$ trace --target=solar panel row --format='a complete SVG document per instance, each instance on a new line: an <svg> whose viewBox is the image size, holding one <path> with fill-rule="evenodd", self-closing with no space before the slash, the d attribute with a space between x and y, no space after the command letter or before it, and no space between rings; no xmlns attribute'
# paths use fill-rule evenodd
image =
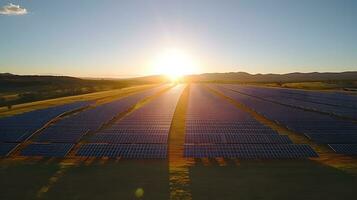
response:
<svg viewBox="0 0 357 200"><path fill-rule="evenodd" d="M84 157L109 157L113 158L118 157L134 159L165 159L167 156L167 144L85 144L81 146L76 155Z"/></svg>
<svg viewBox="0 0 357 200"><path fill-rule="evenodd" d="M202 129L193 129L190 127L188 127L186 131L186 134L192 134L196 133L207 134L244 134L248 135L253 134L260 134L264 135L277 134L277 132L271 129L258 129L260 128L254 129L230 129L220 128Z"/></svg>
<svg viewBox="0 0 357 200"><path fill-rule="evenodd" d="M318 156L314 150L310 146L303 144L239 144L221 145L223 144L215 145L212 144L208 145L185 145L184 155L185 157L206 158L221 157L228 158L251 159L292 159L314 157Z"/></svg>
<svg viewBox="0 0 357 200"><path fill-rule="evenodd" d="M349 155L357 155L357 144L329 144L330 147L337 153Z"/></svg>
<svg viewBox="0 0 357 200"><path fill-rule="evenodd" d="M115 135L126 134L137 134L154 135L167 135L167 128L165 129L143 129L123 129L117 128L119 129L107 129L100 131L100 133L95 135L102 135L111 134Z"/></svg>
<svg viewBox="0 0 357 200"><path fill-rule="evenodd" d="M18 143L0 143L0 157L6 156L10 154L18 145Z"/></svg>
<svg viewBox="0 0 357 200"><path fill-rule="evenodd" d="M337 144L346 143L344 144L353 143L357 143L357 134L306 134L307 137L317 143L324 144Z"/></svg>
<svg viewBox="0 0 357 200"><path fill-rule="evenodd" d="M94 143L115 143L130 144L151 143L159 143L166 144L168 139L168 134L164 135L146 134L97 134L90 138L89 142Z"/></svg>
<svg viewBox="0 0 357 200"><path fill-rule="evenodd" d="M86 134L89 130L90 129L75 129L77 128L66 130L67 129L61 130L60 128L56 128L50 127L52 128L47 129L34 140L37 142L54 142L71 143L75 143L79 141L82 136Z"/></svg>
<svg viewBox="0 0 357 200"><path fill-rule="evenodd" d="M26 147L21 151L20 155L25 156L34 156L53 157L63 157L67 155L67 154L71 149L74 145L75 144L61 143L33 143L35 144L31 144Z"/></svg>
<svg viewBox="0 0 357 200"><path fill-rule="evenodd" d="M188 144L192 143L199 144L206 143L211 144L227 143L255 144L265 144L263 143L270 144L278 143L283 144L287 144L292 143L288 136L284 135L280 135L276 134L272 135L251 135L229 134L188 134L185 139L185 143Z"/></svg>
<svg viewBox="0 0 357 200"><path fill-rule="evenodd" d="M124 121L120 123L115 124L109 129L112 131L117 131L134 130L145 130L149 131L154 130L166 130L170 128L170 124L169 126L165 125L149 125L151 124L146 125L142 125L134 126L136 125L127 126ZM158 123L161 120L157 120Z"/></svg>
<svg viewBox="0 0 357 200"><path fill-rule="evenodd" d="M36 130L35 128L31 130L27 130L16 132L1 132L0 135L0 142L19 142L23 141L31 135Z"/></svg>
<svg viewBox="0 0 357 200"><path fill-rule="evenodd" d="M87 101L83 102L78 102L42 109L29 112L13 116L0 119L0 142L21 142L25 140L33 133L39 129L45 124L52 119L56 117L65 112L83 107L88 105L92 102Z"/></svg>

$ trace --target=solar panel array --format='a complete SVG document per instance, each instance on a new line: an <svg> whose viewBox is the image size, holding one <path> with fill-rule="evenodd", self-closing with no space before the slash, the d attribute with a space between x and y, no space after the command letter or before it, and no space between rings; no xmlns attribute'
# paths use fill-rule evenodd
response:
<svg viewBox="0 0 357 200"><path fill-rule="evenodd" d="M357 96L347 94L339 92L322 92L310 91L298 90L282 88L266 88L251 86L246 86L232 85L228 87L239 92L250 95L265 99L270 101L277 102L295 107L317 111L350 118L357 120Z"/></svg>
<svg viewBox="0 0 357 200"><path fill-rule="evenodd" d="M127 110L136 103L142 99L152 95L162 89L165 86L161 86L146 90L142 92L137 93L124 98L100 105L94 108L90 109L84 111L68 117L60 121L44 130L34 141L41 142L54 142L71 143L75 143L79 141L82 137L82 136L91 131L94 131L101 127L103 124L113 119L117 115Z"/></svg>
<svg viewBox="0 0 357 200"><path fill-rule="evenodd" d="M23 156L34 156L53 157L64 157L71 149L74 145L75 144L61 143L35 143L27 146L22 150L20 154Z"/></svg>
<svg viewBox="0 0 357 200"><path fill-rule="evenodd" d="M10 153L17 147L18 143L0 143L0 157L6 156Z"/></svg>
<svg viewBox="0 0 357 200"><path fill-rule="evenodd" d="M186 122L186 128L184 156L189 157L222 157L248 159L255 159L304 158L318 155L307 145L292 144L291 140L285 135L280 135L275 131L257 121L248 113L237 108L233 105L218 96L211 93L201 85L193 84L190 89L190 94Z"/></svg>
<svg viewBox="0 0 357 200"><path fill-rule="evenodd" d="M57 157L64 157L76 143L80 140L82 136L89 132L97 129L105 123L112 119L118 114L127 110L140 100L149 96L160 90L166 86L162 85L127 97L86 110L67 117L59 121L43 131L33 140L37 142L26 146L20 153L21 156L34 156Z"/></svg>
<svg viewBox="0 0 357 200"><path fill-rule="evenodd" d="M276 159L313 157L318 155L307 145L295 144L285 135L280 135L275 131L255 120L252 116L205 89L202 85L192 84L190 92L186 124L185 146L184 157L223 157L247 159ZM268 89L246 86L212 84L208 86L220 91L268 118L294 131L302 133L307 137L317 143L328 144L335 152L350 155L356 155L357 135L357 124L349 121L311 111L305 109L327 112L337 115L353 118L356 113L357 104L354 97L338 93L313 93L284 89ZM81 146L76 155L81 156L137 158L155 158L162 159L167 157L167 141L173 115L180 95L184 88L182 84L171 89L142 107L111 126L91 136L88 143ZM64 157L70 150L85 134L97 130L120 113L124 112L140 100L152 95L165 87L161 86L83 111L65 118L52 125L40 133L35 139L36 143L30 144L19 153L24 156L35 156ZM51 119L65 112L87 106L91 102L77 102L60 106L38 110L11 117L0 119L0 156L5 156L15 149L19 142L24 141ZM328 110L327 106L336 110Z"/></svg>
<svg viewBox="0 0 357 200"><path fill-rule="evenodd" d="M0 119L0 142L21 142L27 139L30 135L43 126L52 119L56 117L65 112L76 109L86 106L90 104L87 100L82 102L77 102L48 108L44 109L37 110L13 116Z"/></svg>
<svg viewBox="0 0 357 200"><path fill-rule="evenodd" d="M325 144L346 143L356 143L357 131L357 124L346 120L339 119L335 117L301 109L269 101L263 98L257 98L240 92L240 88L244 86L228 85L211 85L211 87L220 91L226 95L251 108L262 115L292 130L303 134L310 139L317 143Z"/></svg>
<svg viewBox="0 0 357 200"><path fill-rule="evenodd" d="M104 156L113 157L136 158L154 158L161 159L166 157L167 153L167 141L173 115L179 98L185 86L183 85L178 85L158 97L134 112L114 124L110 127L95 134L89 139L90 144L86 144L81 147L77 154L79 156L89 156L100 157Z"/></svg>

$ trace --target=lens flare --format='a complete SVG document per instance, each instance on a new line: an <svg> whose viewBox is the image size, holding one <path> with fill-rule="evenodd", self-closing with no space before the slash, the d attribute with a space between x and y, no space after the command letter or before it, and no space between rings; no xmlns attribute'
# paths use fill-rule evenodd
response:
<svg viewBox="0 0 357 200"><path fill-rule="evenodd" d="M197 64L188 54L184 53L184 51L176 49L171 49L165 51L156 58L154 63L153 65L155 74L161 74L165 75L172 81L177 81L183 77L185 75L192 74L196 72L197 68Z"/></svg>

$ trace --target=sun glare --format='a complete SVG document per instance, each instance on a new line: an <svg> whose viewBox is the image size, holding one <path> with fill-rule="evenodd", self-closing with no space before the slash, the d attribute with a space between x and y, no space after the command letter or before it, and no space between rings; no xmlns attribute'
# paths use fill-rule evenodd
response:
<svg viewBox="0 0 357 200"><path fill-rule="evenodd" d="M195 73L197 69L197 65L193 59L188 55L183 52L183 51L175 49L171 49L165 51L157 57L153 65L155 74L161 74L165 75L172 81L178 81L185 75Z"/></svg>

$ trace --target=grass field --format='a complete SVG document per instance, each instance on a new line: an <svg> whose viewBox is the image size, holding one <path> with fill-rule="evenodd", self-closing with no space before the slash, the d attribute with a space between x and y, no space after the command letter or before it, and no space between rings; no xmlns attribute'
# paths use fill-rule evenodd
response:
<svg viewBox="0 0 357 200"><path fill-rule="evenodd" d="M174 191L170 190L170 176L168 163L164 161L104 161L98 160L88 164L84 163L68 167L60 177L53 176L61 167L56 161L48 162L44 161L33 163L29 161L18 161L13 163L1 164L1 185L0 199L135 199L135 191L141 187L144 191L144 199L170 199L194 199L302 199L353 199L357 194L355 187L357 180L356 174L352 174L311 160L285 161L254 161L220 160L204 160L198 159L193 165L188 167L188 180L185 184L185 191L191 194L186 198ZM39 196L42 187L48 187L48 191ZM55 179L55 183L49 183Z"/></svg>
<svg viewBox="0 0 357 200"><path fill-rule="evenodd" d="M21 104L13 106L10 110L6 107L0 107L0 117L8 116L21 113L26 112L33 110L41 109L53 106L55 106L78 101L94 101L100 103L108 102L121 97L153 87L157 84L149 84L151 85L146 85L134 86L125 88L106 91L80 95L59 98L39 101Z"/></svg>
<svg viewBox="0 0 357 200"><path fill-rule="evenodd" d="M291 88L296 89L315 90L344 90L348 91L357 88L357 82L355 81L323 81L325 82L319 81L315 81L317 82L301 82L281 83L274 83L258 84L272 87L276 87Z"/></svg>
<svg viewBox="0 0 357 200"><path fill-rule="evenodd" d="M155 84L165 82L164 80L150 79L151 80L138 78L134 79L87 79L64 76L43 76L29 75L25 76L0 73L0 106L12 106L31 102L58 98L63 97L107 91L148 84Z"/></svg>
<svg viewBox="0 0 357 200"><path fill-rule="evenodd" d="M165 160L154 161L150 160L88 159L49 159L13 158L0 160L0 199L10 200L15 199L110 199L203 199L293 199L352 199L357 196L355 188L357 184L357 159L341 157L337 159L331 154L318 146L313 147L325 156L318 159L265 161L259 160L248 161L244 160L218 158L214 159L186 159L182 158L185 124L185 116L188 102L189 86L182 94L176 109L170 132L169 145L169 158ZM103 92L96 95L69 98L68 102L86 98L104 102L151 86L136 87L124 89L109 93ZM33 109L64 102L64 100L58 99L43 105L39 102L33 104L34 108L30 106L19 107L19 112L28 109ZM268 121L255 113L251 113L255 118L279 131L287 131ZM305 142L298 136L285 132L296 143ZM136 110L152 100L148 99L139 103L135 108ZM226 99L232 103L236 103Z"/></svg>
<svg viewBox="0 0 357 200"><path fill-rule="evenodd" d="M357 183L357 177L334 168L323 165L312 161L307 160L303 161L243 161L235 165L220 166L205 164L210 166L195 166L190 169L190 174L192 195L193 199L288 199L353 199L357 194L354 188Z"/></svg>

